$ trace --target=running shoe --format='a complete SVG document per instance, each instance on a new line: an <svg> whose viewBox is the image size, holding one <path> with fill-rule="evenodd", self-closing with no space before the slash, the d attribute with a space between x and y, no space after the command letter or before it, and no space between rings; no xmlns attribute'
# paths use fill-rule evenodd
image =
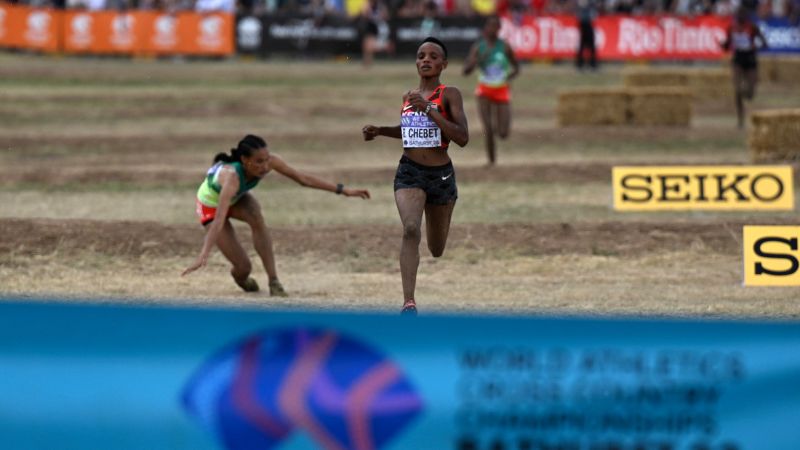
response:
<svg viewBox="0 0 800 450"><path fill-rule="evenodd" d="M403 306L401 311L401 315L411 315L416 316L417 314L417 310L415 302L412 298L411 300L406 300Z"/></svg>
<svg viewBox="0 0 800 450"><path fill-rule="evenodd" d="M258 292L260 289L258 284L254 278L248 277L243 283L239 283L237 280L237 284L246 292Z"/></svg>
<svg viewBox="0 0 800 450"><path fill-rule="evenodd" d="M282 285L278 279L274 279L269 282L270 296L287 297L288 295Z"/></svg>

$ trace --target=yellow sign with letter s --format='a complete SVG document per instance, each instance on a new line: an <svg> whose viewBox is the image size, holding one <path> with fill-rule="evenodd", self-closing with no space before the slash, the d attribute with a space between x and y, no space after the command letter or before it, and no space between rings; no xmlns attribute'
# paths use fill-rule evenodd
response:
<svg viewBox="0 0 800 450"><path fill-rule="evenodd" d="M749 286L800 286L800 247L797 243L800 239L800 226L745 226L743 230L744 272L744 285Z"/></svg>

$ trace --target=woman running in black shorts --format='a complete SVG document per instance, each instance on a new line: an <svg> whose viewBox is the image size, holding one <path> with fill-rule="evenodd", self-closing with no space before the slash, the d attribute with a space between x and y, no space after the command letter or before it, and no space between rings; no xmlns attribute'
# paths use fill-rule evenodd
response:
<svg viewBox="0 0 800 450"><path fill-rule="evenodd" d="M421 239L421 224L423 213L426 220L427 245L433 257L438 257L443 254L448 236L453 209L457 198L456 179L453 166L447 152L451 140L463 148L469 140L467 119L464 112L461 93L458 89L441 83L440 75L447 66L447 51L443 43L434 38L426 38L418 49L416 60L417 71L420 77L419 87L406 93L403 97L400 126L383 126L365 125L362 130L364 139L368 141L378 136L384 136L402 139L404 151L397 170L394 182L395 198L403 229L400 263L404 300L402 312L406 314L416 314L416 305L414 296L419 259L419 246Z"/></svg>
<svg viewBox="0 0 800 450"><path fill-rule="evenodd" d="M744 124L744 100L753 100L758 79L758 73L757 50L767 47L766 39L751 18L749 9L739 7L734 21L728 29L726 39L722 45L724 49L733 51L732 65L734 89L737 112L738 125L741 129Z"/></svg>
<svg viewBox="0 0 800 450"><path fill-rule="evenodd" d="M293 180L303 186L323 190L350 197L371 198L367 190L346 188L342 185L323 180L313 175L296 170L277 155L270 152L263 138L253 135L246 135L230 153L220 153L215 156L213 165L208 171L198 190L196 200L196 211L201 225L207 229L203 245L197 258L181 275L186 275L205 266L214 247L218 247L232 265L231 274L237 285L245 291L254 292L259 290L258 282L250 276L252 268L250 259L238 240L230 220L232 218L245 222L250 226L255 249L262 261L269 280L270 296L287 296L278 279L270 234L263 218L259 202L249 193L268 172L274 171Z"/></svg>

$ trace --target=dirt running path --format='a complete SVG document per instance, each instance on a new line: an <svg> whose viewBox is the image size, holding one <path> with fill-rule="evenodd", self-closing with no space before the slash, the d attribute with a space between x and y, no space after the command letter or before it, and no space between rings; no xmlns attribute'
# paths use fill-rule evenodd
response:
<svg viewBox="0 0 800 450"><path fill-rule="evenodd" d="M675 223L607 222L600 223L548 224L454 225L447 253L441 260L431 258L423 248L416 295L424 311L483 313L666 316L706 317L711 316L779 318L800 318L796 289L743 288L741 284L741 222ZM216 253L202 273L187 277L178 276L199 250L203 232L197 226L115 221L0 219L0 233L7 238L0 241L0 283L6 296L79 301L194 304L207 306L236 305L248 307L352 311L378 310L396 313L402 300L396 258L400 229L392 226L341 226L277 228L273 232L281 277L291 296L284 299L269 297L266 293L246 294L237 289L228 275L229 265ZM256 270L253 276L265 283L263 270ZM247 230L240 230L243 241L249 241Z"/></svg>
<svg viewBox="0 0 800 450"><path fill-rule="evenodd" d="M730 222L686 223L611 222L607 223L559 224L470 224L453 226L448 247L478 250L487 254L524 256L545 255L601 255L634 256L657 252L685 250L701 244L708 250L724 254L737 254L741 252L739 240L743 223ZM122 258L190 256L199 250L203 234L199 227L188 225L166 225L155 222L89 221L84 220L0 219L0 234L11 237L0 242L0 259L7 255L47 255L57 251L66 254L78 250L87 250ZM297 254L312 253L320 257L335 259L337 255L348 254L383 257L395 253L400 234L398 227L385 225L341 226L278 228L273 230L276 252L280 254ZM249 245L249 234L243 229L239 236Z"/></svg>
<svg viewBox="0 0 800 450"><path fill-rule="evenodd" d="M7 186L27 184L51 187L78 184L119 183L134 183L140 185L163 184L165 179L172 183L198 183L198 171L194 169L140 167L110 168L60 168L49 168L0 170L0 184ZM565 164L545 164L506 166L488 169L481 167L461 167L457 168L459 181L472 182L555 182L568 183L591 182L610 182L612 165L603 163ZM383 183L393 178L396 168L384 168L314 171L317 175L330 179L346 180L351 183ZM270 179L286 181L279 177L274 177Z"/></svg>

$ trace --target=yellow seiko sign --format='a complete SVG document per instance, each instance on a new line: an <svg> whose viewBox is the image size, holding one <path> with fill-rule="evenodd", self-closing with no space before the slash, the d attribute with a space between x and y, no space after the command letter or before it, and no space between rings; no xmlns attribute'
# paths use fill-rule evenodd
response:
<svg viewBox="0 0 800 450"><path fill-rule="evenodd" d="M794 210L794 189L792 168L788 166L625 166L612 168L614 208L619 211L687 210Z"/></svg>
<svg viewBox="0 0 800 450"><path fill-rule="evenodd" d="M798 244L800 237L800 226L745 226L743 231L744 263L744 285L749 286L800 286L800 252Z"/></svg>

